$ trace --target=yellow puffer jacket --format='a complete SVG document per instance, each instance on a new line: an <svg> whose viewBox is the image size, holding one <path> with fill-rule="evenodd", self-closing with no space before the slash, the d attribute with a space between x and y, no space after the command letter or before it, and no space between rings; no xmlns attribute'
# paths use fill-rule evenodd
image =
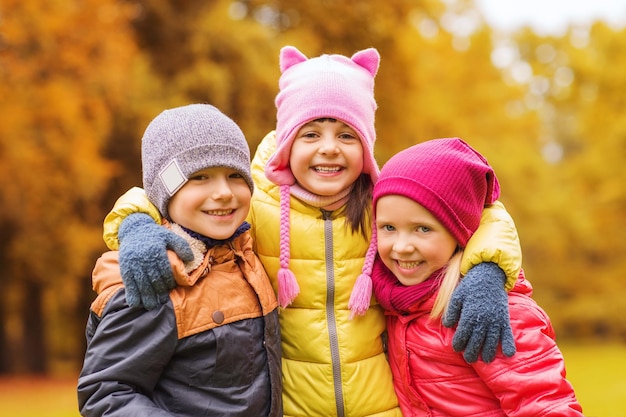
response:
<svg viewBox="0 0 626 417"><path fill-rule="evenodd" d="M283 358L283 404L285 416L401 416L394 391L390 369L384 351L382 337L385 327L385 319L381 307L374 303L365 315L349 321L348 301L356 279L360 274L368 244L362 237L351 233L345 224L345 218L341 210L334 212L330 219L324 219L321 211L292 198L290 220L290 268L297 278L301 291L292 304L279 313ZM261 260L276 292L279 263L279 188L264 177L265 164L275 149L275 137L272 131L262 141L252 162L252 173L256 188L253 195L249 220L257 254ZM465 272L474 265L484 261L495 262L508 274L507 289L512 288L521 268L521 256L516 229L509 215L501 204L497 203L483 214L480 227L466 247L462 268ZM140 211L151 215L157 221L161 221L157 210L150 205L141 189L136 188L123 195L105 221L104 239L112 250L118 248L117 231L122 220L131 213ZM332 244L332 250L326 250L326 244Z"/></svg>
<svg viewBox="0 0 626 417"><path fill-rule="evenodd" d="M283 353L283 396L285 416L401 416L394 390L390 368L385 355L381 336L385 329L385 318L381 307L373 304L364 316L350 320L349 299L354 284L361 271L369 242L360 236L352 234L346 226L346 219L341 210L332 214L332 219L324 219L321 211L292 197L290 217L290 269L295 273L301 292L290 305L279 314ZM256 186L250 216L257 254L265 267L276 291L279 265L279 188L265 178L264 167L275 146L274 135L270 134L261 143L252 163L252 175Z"/></svg>

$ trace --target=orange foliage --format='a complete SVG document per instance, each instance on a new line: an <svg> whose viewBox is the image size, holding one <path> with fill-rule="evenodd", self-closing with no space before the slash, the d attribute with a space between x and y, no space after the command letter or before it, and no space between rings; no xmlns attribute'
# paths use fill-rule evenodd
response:
<svg viewBox="0 0 626 417"><path fill-rule="evenodd" d="M0 287L0 320L11 325L0 326L0 356L27 362L22 348L40 332L51 359L67 357L75 368L80 357L84 319L90 297L89 276L96 255L105 248L101 240L101 221L114 198L140 179L138 147L142 129L163 108L191 102L211 102L239 122L253 149L264 134L275 126L273 99L277 90L279 47L293 44L310 57L329 52L348 54L369 47L377 47L383 60L376 82L378 142L376 148L380 165L400 149L430 138L459 135L485 154L496 170L503 188L502 200L514 217L521 237L526 272L535 287L535 295L565 336L604 334L615 337L626 334L626 324L610 320L610 311L624 306L620 276L626 274L626 172L622 168L626 155L626 120L623 116L626 54L626 34L597 23L586 33L574 29L561 38L542 38L525 30L508 39L499 38L481 21L470 0L452 2L407 0L324 2L200 0L3 0L0 10L0 54L0 202ZM497 68L492 61L494 48L508 51L514 60ZM32 314L31 304L42 305L41 314ZM518 78L520 68L528 71L526 80Z"/></svg>

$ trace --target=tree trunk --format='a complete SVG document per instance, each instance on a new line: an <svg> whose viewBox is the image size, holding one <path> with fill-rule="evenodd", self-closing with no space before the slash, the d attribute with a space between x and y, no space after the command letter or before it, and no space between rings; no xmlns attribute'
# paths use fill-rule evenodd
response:
<svg viewBox="0 0 626 417"><path fill-rule="evenodd" d="M26 296L21 307L24 327L22 352L24 356L23 358L26 370L29 373L44 374L47 369L47 353L45 343L45 336L43 309L43 291L40 283L32 280L26 280L24 283Z"/></svg>

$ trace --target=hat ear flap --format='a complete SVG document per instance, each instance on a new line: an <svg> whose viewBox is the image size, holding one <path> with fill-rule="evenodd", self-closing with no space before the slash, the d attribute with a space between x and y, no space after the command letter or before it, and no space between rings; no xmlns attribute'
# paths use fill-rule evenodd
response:
<svg viewBox="0 0 626 417"><path fill-rule="evenodd" d="M352 61L358 65L364 68L374 77L376 76L379 67L380 61L380 56L377 50L373 48L369 48L364 50L356 52L351 58Z"/></svg>
<svg viewBox="0 0 626 417"><path fill-rule="evenodd" d="M279 58L280 64L280 70L282 74L288 69L294 65L301 63L308 60L308 58L296 48L292 46L286 46L281 49Z"/></svg>

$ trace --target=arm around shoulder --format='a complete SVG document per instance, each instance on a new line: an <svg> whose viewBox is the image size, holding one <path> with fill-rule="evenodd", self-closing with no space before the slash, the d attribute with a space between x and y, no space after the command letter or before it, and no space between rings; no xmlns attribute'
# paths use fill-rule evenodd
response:
<svg viewBox="0 0 626 417"><path fill-rule="evenodd" d="M120 226L124 219L131 214L136 213L144 213L152 217L157 224L161 224L161 216L157 208L149 201L145 192L142 188L136 187L132 187L117 200L112 209L105 218L103 225L103 239L110 250L117 250L120 248L118 234Z"/></svg>
<svg viewBox="0 0 626 417"><path fill-rule="evenodd" d="M494 262L505 272L507 278L505 287L508 291L514 286L521 270L522 260L522 253L519 238L516 227L512 218L500 200L483 210L480 225L467 244L462 261L461 272L465 276L472 267L483 262Z"/></svg>
<svg viewBox="0 0 626 417"><path fill-rule="evenodd" d="M574 389L570 382L566 379L565 360L556 343L554 330L547 314L529 297L517 294L517 286L510 298L511 320L517 348L517 353L512 358L498 357L492 364L478 362L473 366L481 378L498 399L503 410L510 416L528 416L530 415L583 417L582 408L576 397Z"/></svg>

